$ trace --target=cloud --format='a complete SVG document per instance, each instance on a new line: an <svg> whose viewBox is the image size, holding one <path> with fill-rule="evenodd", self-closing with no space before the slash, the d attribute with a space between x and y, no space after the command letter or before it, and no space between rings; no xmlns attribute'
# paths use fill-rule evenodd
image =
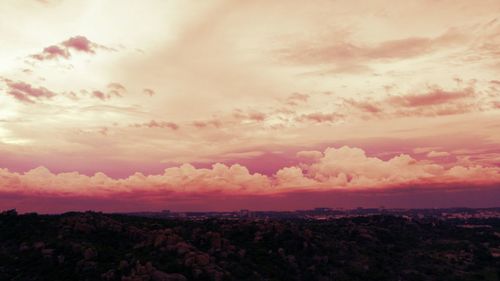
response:
<svg viewBox="0 0 500 281"><path fill-rule="evenodd" d="M62 42L61 44L69 49L73 49L77 51L89 53L95 53L95 50L98 45L92 42L85 37L83 36L75 36L77 37L72 37L67 40Z"/></svg>
<svg viewBox="0 0 500 281"><path fill-rule="evenodd" d="M306 44L296 44L295 46L281 49L277 51L285 60L300 64L319 64L323 65L330 64L336 64L349 69L348 65L359 67L359 62L367 62L371 60L405 59L431 53L443 48L463 42L467 39L464 35L452 29L451 29L441 35L436 37L410 37L399 39L383 41L372 45L351 42L345 39L339 39L335 36L320 40L315 45L310 42Z"/></svg>
<svg viewBox="0 0 500 281"><path fill-rule="evenodd" d="M500 151L496 150L478 150L474 151L460 150L456 150L451 153L455 154L458 160L457 162L465 165L478 164L488 166L500 167Z"/></svg>
<svg viewBox="0 0 500 281"><path fill-rule="evenodd" d="M92 97L93 97L97 98L101 100L105 100L109 98L107 95L100 91L96 90L92 92Z"/></svg>
<svg viewBox="0 0 500 281"><path fill-rule="evenodd" d="M436 88L424 94L413 94L402 96L394 96L389 98L388 102L394 105L409 107L431 106L434 105L448 103L453 101L471 97L473 97L475 93L473 88L467 88L457 91L446 91L440 88Z"/></svg>
<svg viewBox="0 0 500 281"><path fill-rule="evenodd" d="M323 153L319 151L300 151L296 153L296 155L298 158L302 158L309 159L317 160L323 157Z"/></svg>
<svg viewBox="0 0 500 281"><path fill-rule="evenodd" d="M418 154L427 153L433 150L441 148L439 147L417 147L412 149L413 153Z"/></svg>
<svg viewBox="0 0 500 281"><path fill-rule="evenodd" d="M150 96L151 98L154 94L155 96L155 91L151 89L145 88L147 89L143 89L143 93L146 95Z"/></svg>
<svg viewBox="0 0 500 281"><path fill-rule="evenodd" d="M213 120L201 121L195 121L191 124L195 127L200 129L205 128L209 126L211 126L215 128L221 128L222 126L222 121L221 121L217 119L211 119Z"/></svg>
<svg viewBox="0 0 500 281"><path fill-rule="evenodd" d="M341 120L344 116L340 114L336 113L328 113L314 112L316 113L303 114L296 119L299 121L307 121L319 123L331 122L335 122Z"/></svg>
<svg viewBox="0 0 500 281"><path fill-rule="evenodd" d="M261 112L253 111L246 113L239 109L236 109L232 115L235 118L239 120L246 121L253 121L260 122L264 121L267 117L267 115L266 114Z"/></svg>
<svg viewBox="0 0 500 281"><path fill-rule="evenodd" d="M249 158L254 158L260 156L264 154L264 152L260 151L247 151L245 152L240 152L226 153L219 156L219 158L225 159L229 159L231 160L236 159Z"/></svg>
<svg viewBox="0 0 500 281"><path fill-rule="evenodd" d="M311 164L303 167L304 172L306 178L315 180L318 185L326 188L339 187L368 187L381 188L396 185L407 184L450 183L461 183L472 182L470 183L498 182L500 169L492 167L485 167L477 165L468 167L458 165L448 169L440 165L417 160L406 154L401 154L385 161L375 157L368 157L362 149L344 146L340 148L328 148L323 152L324 156ZM468 171L462 174L456 172L457 171ZM474 177L469 177L470 174L474 174Z"/></svg>
<svg viewBox="0 0 500 281"><path fill-rule="evenodd" d="M152 120L146 123L140 123L142 124L137 123L132 125L133 127L137 127L137 128L141 127L154 128L168 128L174 130L178 130L180 126L175 123L171 122L161 121Z"/></svg>
<svg viewBox="0 0 500 281"><path fill-rule="evenodd" d="M35 103L35 100L50 99L57 95L53 92L43 87L34 87L27 83L20 81L16 82L6 79L6 84L8 88L7 93L16 99L22 102L27 103Z"/></svg>
<svg viewBox="0 0 500 281"><path fill-rule="evenodd" d="M303 170L298 167L285 167L276 172L276 183L278 186L286 188L291 187L303 187L314 186L318 184L315 180L307 177L303 174Z"/></svg>
<svg viewBox="0 0 500 281"><path fill-rule="evenodd" d="M83 175L75 172L54 174L44 167L39 167L22 174L11 172L6 169L0 169L0 191L5 192L49 194L57 194L61 196L70 195L99 196L135 191L170 191L185 192L215 190L222 190L227 192L238 191L249 192L256 188L268 189L270 185L269 179L265 176L257 173L251 174L247 168L237 164L230 166L215 164L209 169L198 169L191 165L185 164L179 167L167 168L162 174L146 176L140 173L136 173L124 179L113 179L102 173L97 173L92 176Z"/></svg>
<svg viewBox="0 0 500 281"><path fill-rule="evenodd" d="M351 106L362 111L362 112L366 112L376 114L381 112L382 110L380 106L371 101L360 101L350 100L346 100L346 103Z"/></svg>
<svg viewBox="0 0 500 281"><path fill-rule="evenodd" d="M113 82L114 83L109 83L107 87L111 89L119 92L126 91L126 89L123 85L119 83Z"/></svg>
<svg viewBox="0 0 500 281"><path fill-rule="evenodd" d="M43 60L47 60L56 59L60 57L66 59L70 57L70 53L69 52L66 48L62 48L58 46L54 45L44 48L42 52L34 55L32 55L32 58L42 61Z"/></svg>
<svg viewBox="0 0 500 281"><path fill-rule="evenodd" d="M122 84L114 82L109 84L108 83L107 87L109 90L108 92L110 96L112 95L118 97L123 97L123 96L126 91L126 89Z"/></svg>
<svg viewBox="0 0 500 281"><path fill-rule="evenodd" d="M71 50L84 53L91 54L95 54L97 49L112 50L107 47L93 42L83 36L75 36L63 41L57 45L52 45L45 48L39 53L31 55L30 57L39 61L59 59L60 58L65 59L69 59L71 56Z"/></svg>
<svg viewBox="0 0 500 281"><path fill-rule="evenodd" d="M90 97L95 98L96 98L103 101L111 99L113 97L123 97L126 91L126 89L122 84L114 82L107 84L106 90L94 90L90 91ZM85 94L89 94L89 91L85 90L80 91Z"/></svg>
<svg viewBox="0 0 500 281"><path fill-rule="evenodd" d="M450 155L450 153L442 151L433 151L435 150L431 151L427 153L427 157L432 158L441 157L445 157Z"/></svg>
<svg viewBox="0 0 500 281"><path fill-rule="evenodd" d="M252 112L248 114L248 119L256 121L264 121L266 118L266 114L259 112Z"/></svg>
<svg viewBox="0 0 500 281"><path fill-rule="evenodd" d="M292 93L286 100L286 104L295 106L296 105L299 103L305 103L308 101L309 97L309 95L300 93Z"/></svg>
<svg viewBox="0 0 500 281"><path fill-rule="evenodd" d="M487 96L481 91L477 91L472 87L460 88L453 90L446 90L437 86L432 86L421 92L423 93L413 93L398 95L390 95L386 97L377 99L369 98L365 100L344 99L344 109L351 113L361 112L366 113L379 118L410 117L414 116L427 117L454 115L493 109L491 98Z"/></svg>
<svg viewBox="0 0 500 281"><path fill-rule="evenodd" d="M230 166L218 163L209 168L197 168L189 164L168 168L159 174L149 175L137 173L122 179L115 179L99 172L89 176L73 172L55 174L44 167L39 167L24 173L11 172L7 169L0 169L0 192L7 192L17 194L54 194L58 196L112 196L116 194L139 192L166 192L187 193L220 192L224 194L260 194L279 193L302 189L317 190L348 190L389 189L416 186L433 186L471 185L475 186L500 184L500 168L494 167L454 165L447 167L414 159L408 155L402 154L387 160L367 156L362 149L344 146L339 148L327 148L324 152L316 151L299 152L299 155L312 158L312 163L298 166L284 167L271 176L251 172L244 166L236 164Z"/></svg>

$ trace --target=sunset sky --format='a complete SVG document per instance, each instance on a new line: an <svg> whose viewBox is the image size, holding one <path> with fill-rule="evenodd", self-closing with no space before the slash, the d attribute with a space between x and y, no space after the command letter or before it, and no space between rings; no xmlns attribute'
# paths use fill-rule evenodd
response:
<svg viewBox="0 0 500 281"><path fill-rule="evenodd" d="M323 206L336 207L376 206L401 207L500 206L500 13L499 0L337 1L193 1L9 0L0 3L0 209L16 208L20 211L57 212L92 209L105 211L176 210L293 209Z"/></svg>

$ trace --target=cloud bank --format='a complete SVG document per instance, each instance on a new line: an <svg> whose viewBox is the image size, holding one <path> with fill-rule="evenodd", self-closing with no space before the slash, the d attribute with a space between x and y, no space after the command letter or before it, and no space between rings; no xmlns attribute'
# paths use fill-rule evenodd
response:
<svg viewBox="0 0 500 281"><path fill-rule="evenodd" d="M362 149L344 146L339 148L327 148L324 152L316 151L300 151L297 156L307 158L313 162L283 168L269 176L257 173L252 173L244 166L236 164L230 166L218 163L209 168L197 168L190 164L165 169L162 174L148 175L136 173L126 178L116 179L99 172L90 177L76 172L54 174L44 167L39 167L24 173L17 173L4 169L0 169L0 192L14 194L71 196L106 197L124 193L147 192L197 193L218 192L228 195L257 194L274 194L300 190L356 190L389 189L401 187L435 185L449 186L458 185L468 185L479 186L500 183L500 168L476 165L466 166L456 165L448 167L425 161L419 161L407 155L402 154L385 161L375 157L368 157Z"/></svg>

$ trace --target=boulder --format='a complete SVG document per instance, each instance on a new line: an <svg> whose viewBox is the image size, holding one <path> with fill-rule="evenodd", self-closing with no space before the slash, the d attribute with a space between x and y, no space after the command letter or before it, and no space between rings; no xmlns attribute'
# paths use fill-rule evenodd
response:
<svg viewBox="0 0 500 281"><path fill-rule="evenodd" d="M87 248L84 252L83 255L85 260L90 260L96 257L97 255L96 251L91 248Z"/></svg>
<svg viewBox="0 0 500 281"><path fill-rule="evenodd" d="M154 247L158 247L164 244L167 239L167 236L163 234L160 234L156 236L154 242Z"/></svg>
<svg viewBox="0 0 500 281"><path fill-rule="evenodd" d="M35 242L33 246L35 249L40 250L44 248L45 248L45 243L40 241L41 242Z"/></svg>
<svg viewBox="0 0 500 281"><path fill-rule="evenodd" d="M208 254L198 254L196 257L196 263L201 266L205 266L209 264L210 262L210 258Z"/></svg>

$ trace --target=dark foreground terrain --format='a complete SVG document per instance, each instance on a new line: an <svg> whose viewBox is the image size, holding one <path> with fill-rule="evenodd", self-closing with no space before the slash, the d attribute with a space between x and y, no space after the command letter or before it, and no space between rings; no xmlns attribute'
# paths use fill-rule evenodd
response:
<svg viewBox="0 0 500 281"><path fill-rule="evenodd" d="M385 215L335 219L322 221L299 219L244 220L212 219L203 220L157 219L95 213L71 213L55 216L45 216L33 214L19 215L13 211L0 213L0 280L151 280L155 281L178 280L400 280L500 280L500 218L474 219L470 220L414 219Z"/></svg>

